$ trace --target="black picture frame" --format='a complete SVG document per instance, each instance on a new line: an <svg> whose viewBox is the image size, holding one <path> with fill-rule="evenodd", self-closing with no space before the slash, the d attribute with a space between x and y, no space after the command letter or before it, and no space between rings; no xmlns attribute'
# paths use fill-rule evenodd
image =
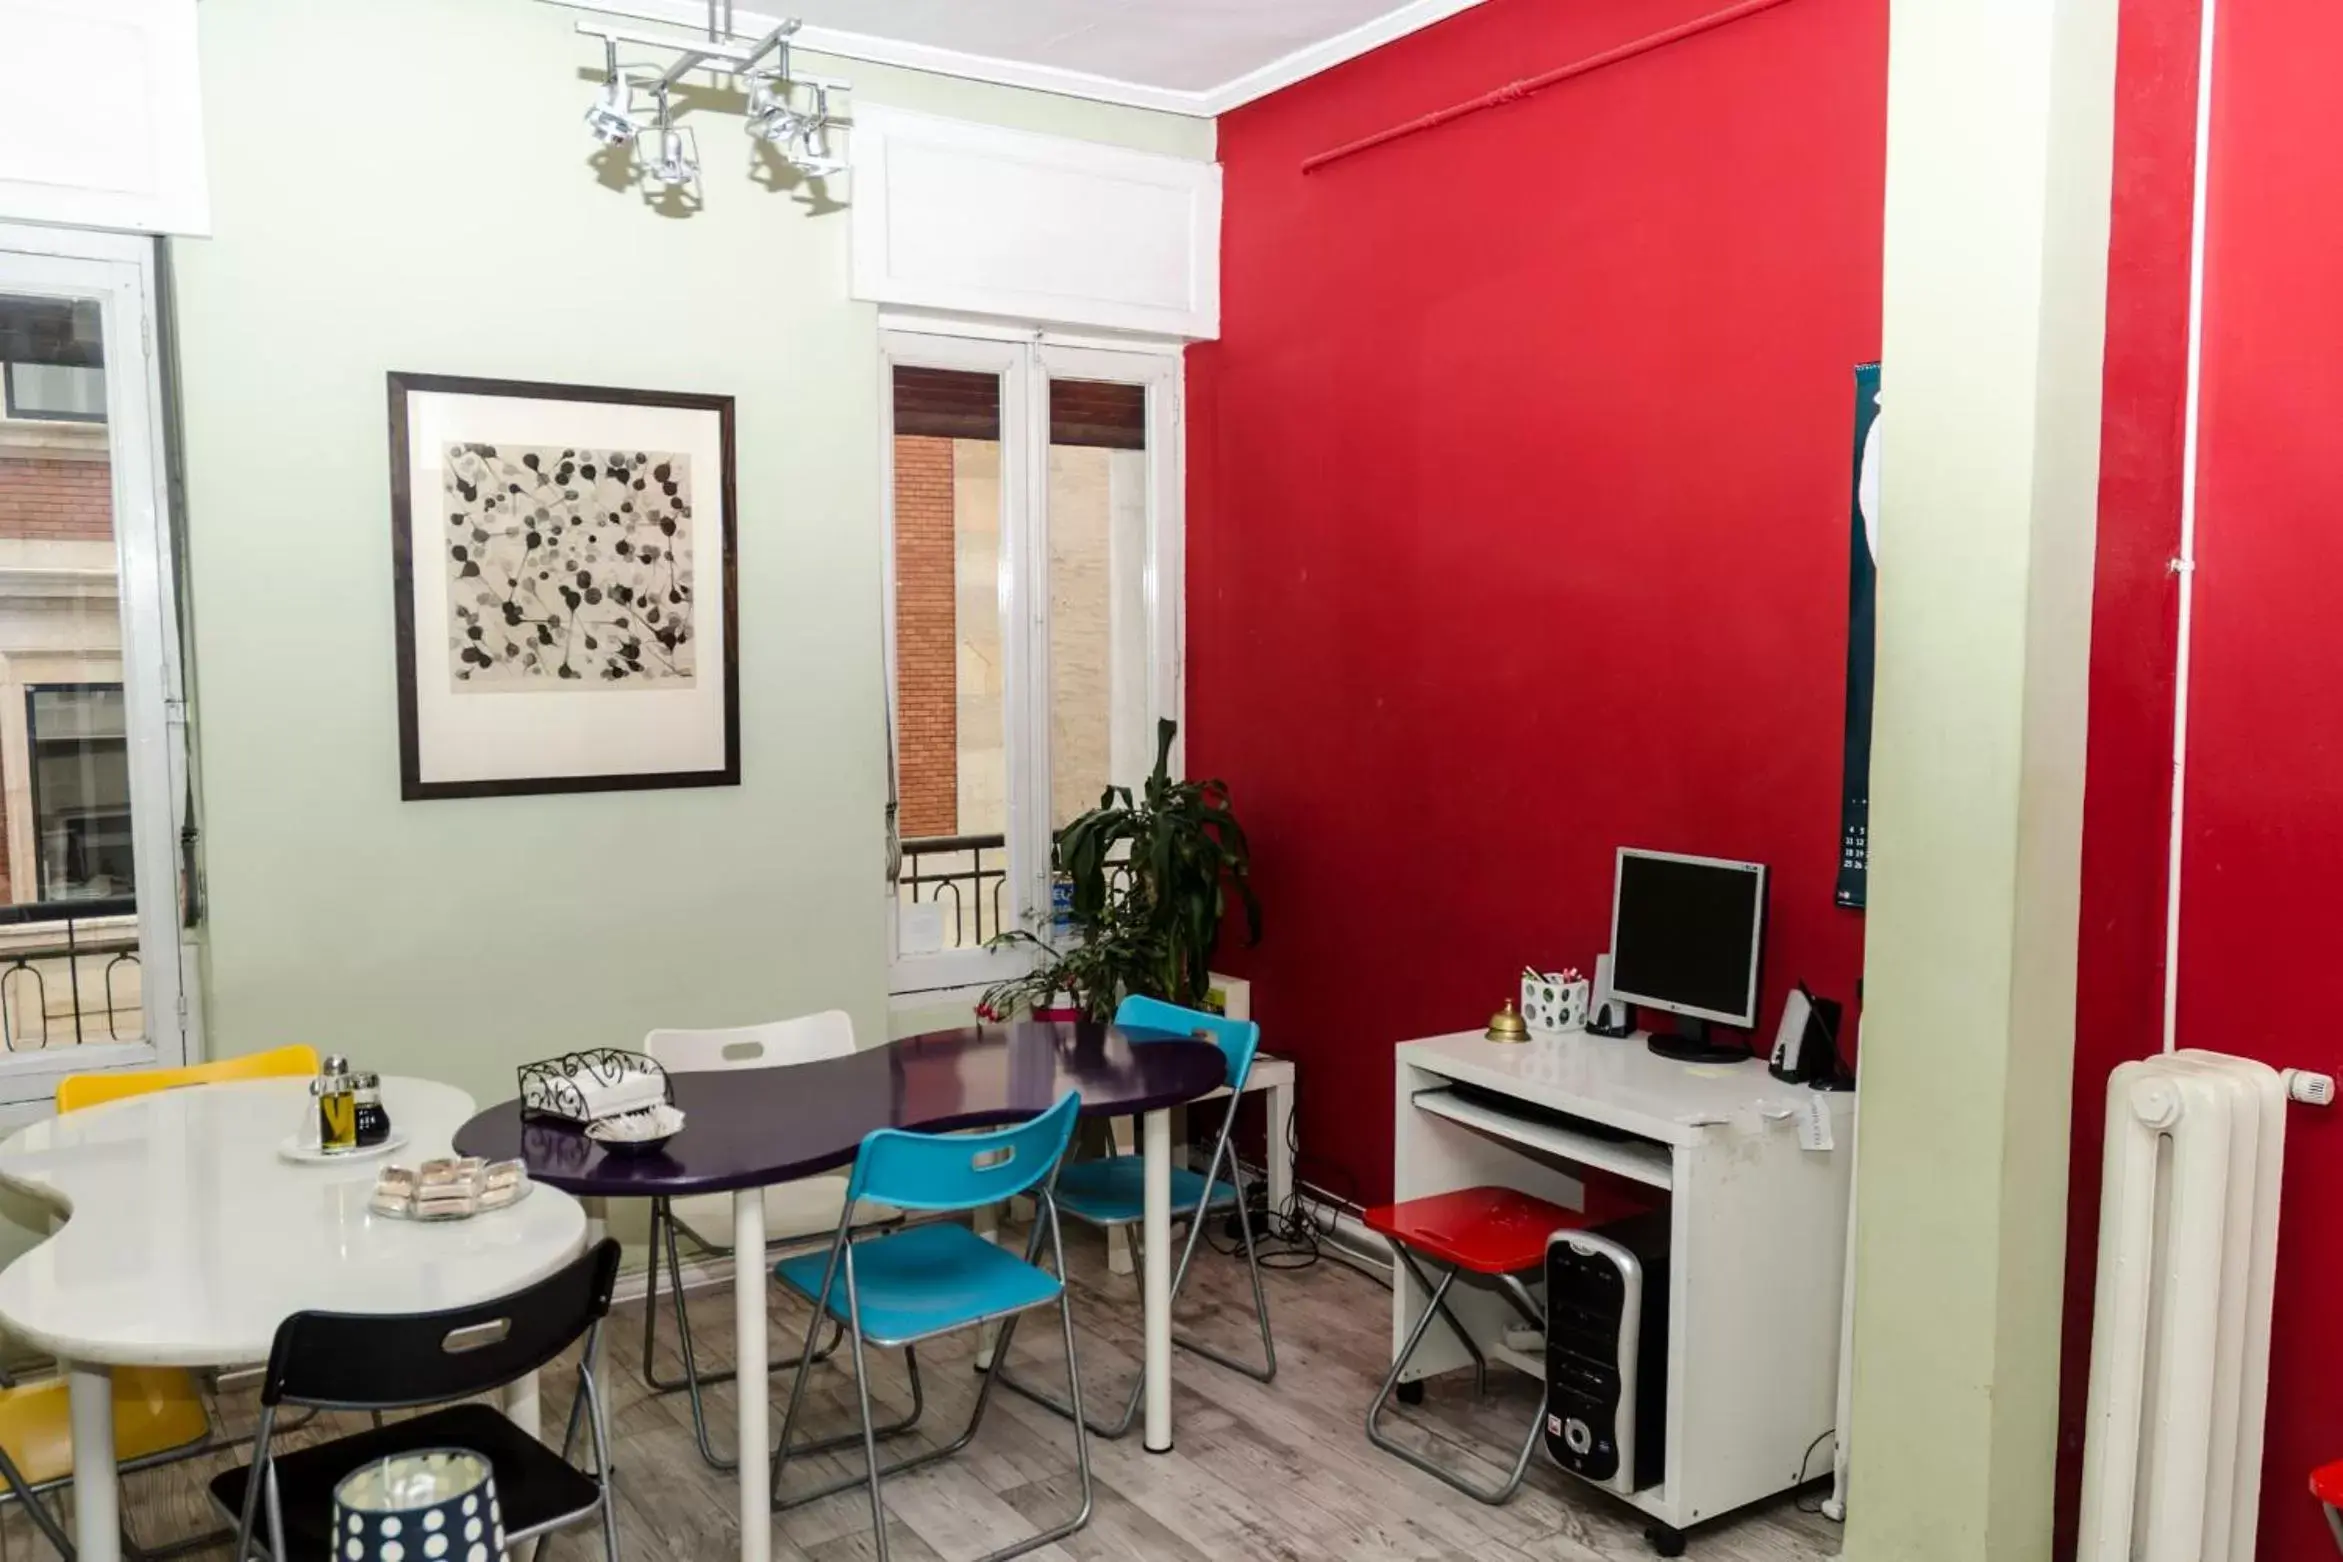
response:
<svg viewBox="0 0 2343 1562"><path fill-rule="evenodd" d="M402 801L410 801L739 785L741 778L738 635L736 410L732 396L392 371L388 376L393 590ZM419 718L414 539L414 471L410 441L410 397L428 394L655 408L707 413L717 418L720 455L720 567L723 763L715 768L629 771L595 774L424 781Z"/></svg>

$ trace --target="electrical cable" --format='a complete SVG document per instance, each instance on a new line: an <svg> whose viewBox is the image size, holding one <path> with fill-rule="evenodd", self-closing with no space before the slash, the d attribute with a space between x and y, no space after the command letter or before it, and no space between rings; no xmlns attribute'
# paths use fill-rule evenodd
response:
<svg viewBox="0 0 2343 1562"><path fill-rule="evenodd" d="M1808 1468L1815 1452L1825 1441L1834 1438L1836 1429L1832 1428L1820 1434L1810 1443L1801 1459L1793 1489L1803 1487L1809 1481ZM1818 1494L1811 1501L1803 1495L1794 1499L1794 1507L1800 1514L1823 1515L1825 1495ZM1819 1481L1830 1473L1826 1471L1811 1478Z"/></svg>
<svg viewBox="0 0 2343 1562"><path fill-rule="evenodd" d="M1259 1266L1265 1271L1301 1271L1325 1260L1340 1264L1390 1289L1391 1278L1351 1258L1325 1239L1342 1209L1358 1209L1355 1180L1342 1168L1329 1163L1307 1163L1301 1153L1297 1115L1286 1124L1286 1151L1297 1172L1306 1164L1322 1176L1317 1183L1295 1176L1292 1191L1281 1207L1271 1209L1264 1193L1249 1201L1248 1212L1254 1221L1255 1251ZM1243 1245L1232 1215L1227 1221L1207 1225L1204 1240L1221 1256L1239 1256ZM1246 1166L1247 1178L1255 1191L1266 1187L1265 1168ZM1322 1183L1333 1180L1339 1187L1331 1192Z"/></svg>

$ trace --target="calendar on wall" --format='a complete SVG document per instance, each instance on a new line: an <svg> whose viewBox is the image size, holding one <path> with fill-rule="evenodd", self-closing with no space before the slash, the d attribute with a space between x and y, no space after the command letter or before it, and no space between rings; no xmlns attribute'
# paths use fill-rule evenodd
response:
<svg viewBox="0 0 2343 1562"><path fill-rule="evenodd" d="M1876 566L1878 550L1880 365L1874 363L1857 367L1850 528L1849 621L1843 761L1842 818L1835 896L1838 906L1860 909L1866 905L1868 853L1868 795L1873 707Z"/></svg>

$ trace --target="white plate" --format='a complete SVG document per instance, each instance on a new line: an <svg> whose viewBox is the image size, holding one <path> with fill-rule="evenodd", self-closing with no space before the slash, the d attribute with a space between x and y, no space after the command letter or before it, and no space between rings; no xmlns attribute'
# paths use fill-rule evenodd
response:
<svg viewBox="0 0 2343 1562"><path fill-rule="evenodd" d="M525 1180L518 1184L519 1190L513 1199L506 1203L489 1209L477 1209L473 1211L423 1214L415 1212L411 1205L403 1212L395 1211L369 1204L369 1213L385 1218L418 1223L440 1223L476 1219L501 1213L516 1206L531 1196L535 1186L534 1180Z"/></svg>
<svg viewBox="0 0 2343 1562"><path fill-rule="evenodd" d="M288 1137L279 1144L278 1153L282 1159L298 1164L318 1165L367 1160L391 1153L407 1145L410 1138L403 1132L394 1128L382 1143L347 1150L327 1152L317 1146L303 1144L298 1135Z"/></svg>

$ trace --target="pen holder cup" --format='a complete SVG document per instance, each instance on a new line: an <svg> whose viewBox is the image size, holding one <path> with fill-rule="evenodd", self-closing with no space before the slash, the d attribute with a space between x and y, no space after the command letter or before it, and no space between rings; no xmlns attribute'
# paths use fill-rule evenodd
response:
<svg viewBox="0 0 2343 1562"><path fill-rule="evenodd" d="M1585 979L1567 980L1555 975L1540 977L1524 974L1521 983L1520 1010L1530 1028L1538 1033L1557 1034L1583 1031L1587 1022L1590 1003L1590 985Z"/></svg>

